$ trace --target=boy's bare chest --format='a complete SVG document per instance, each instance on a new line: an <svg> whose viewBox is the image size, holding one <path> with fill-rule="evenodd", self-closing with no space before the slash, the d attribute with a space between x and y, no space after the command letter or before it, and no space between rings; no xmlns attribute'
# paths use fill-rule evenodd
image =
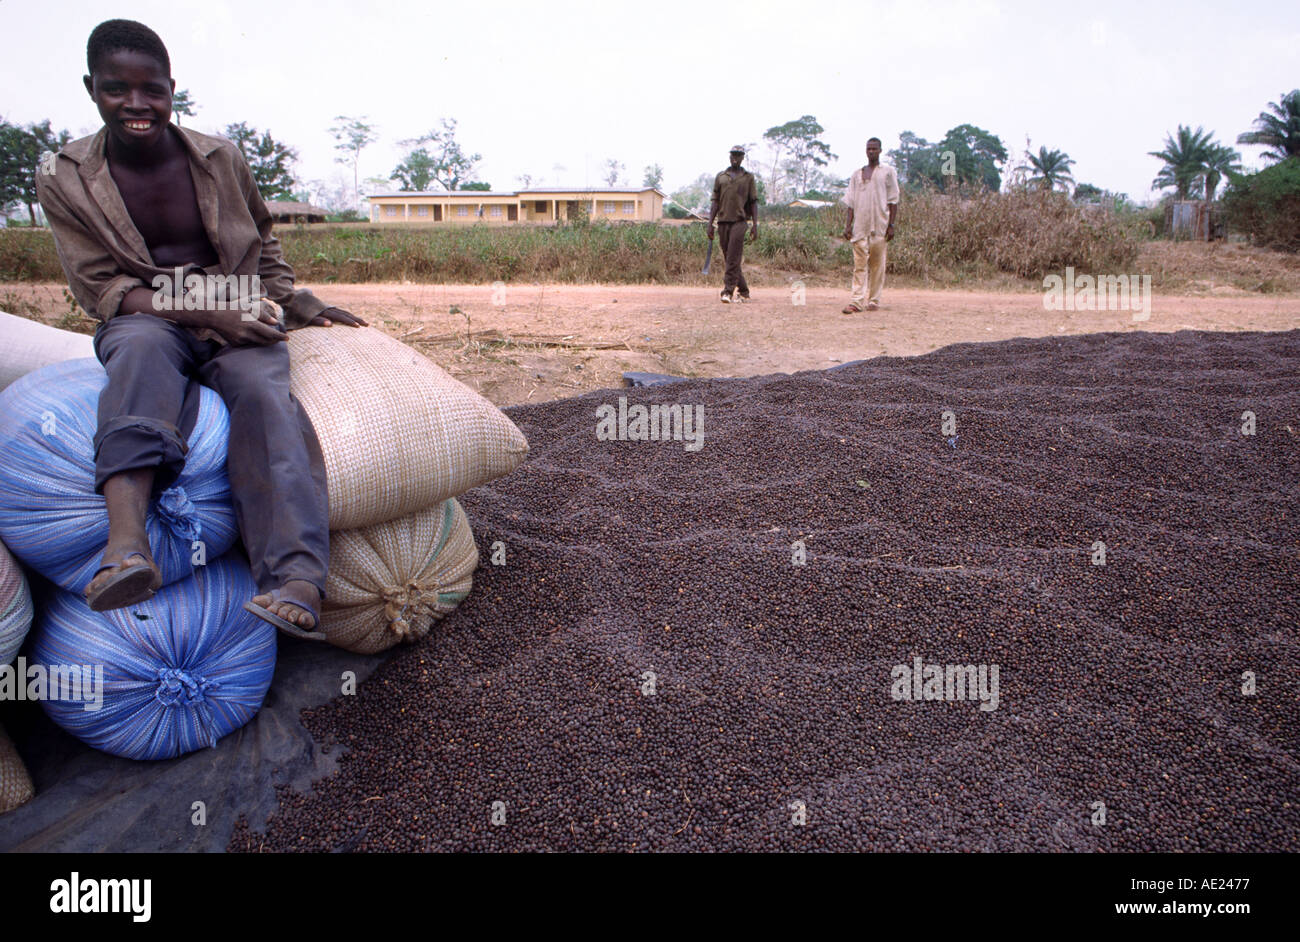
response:
<svg viewBox="0 0 1300 942"><path fill-rule="evenodd" d="M193 264L205 266L215 263L217 258L204 228L188 161L182 154L179 160L172 160L161 166L144 170L110 164L110 172L119 190L128 213L152 254L154 263L160 267Z"/></svg>

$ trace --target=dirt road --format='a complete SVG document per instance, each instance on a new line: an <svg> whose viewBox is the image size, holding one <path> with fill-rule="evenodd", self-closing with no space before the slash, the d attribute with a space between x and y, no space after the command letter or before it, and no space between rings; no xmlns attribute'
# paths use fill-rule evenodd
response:
<svg viewBox="0 0 1300 942"><path fill-rule="evenodd" d="M925 353L952 343L1116 331L1239 330L1282 330L1300 327L1300 296L1270 296L1221 286L1207 296L1154 293L1149 321L1135 322L1130 311L1046 311L1042 291L998 292L935 290L886 285L881 311L847 316L840 313L848 298L845 290L811 286L799 305L789 288L756 288L753 304L721 305L714 288L610 285L511 285L326 284L309 286L321 297L359 314L428 354L452 373L501 406L563 398L593 389L622 386L623 371L647 371L689 376L746 376L824 368L857 359ZM61 285L4 285L0 295L51 323L68 310Z"/></svg>
<svg viewBox="0 0 1300 942"><path fill-rule="evenodd" d="M794 303L789 289L756 289L750 305L723 305L713 290L688 287L631 286L509 285L495 293L491 286L381 285L315 286L318 295L380 322L385 329L411 342L499 405L543 401L622 384L622 372L632 370L692 376L746 376L824 368L857 359L925 353L952 343L1116 331L1239 330L1282 330L1300 327L1300 297L1266 298L1238 291L1212 297L1153 296L1149 321L1135 322L1131 311L1045 311L1042 292L998 293L886 288L881 311L847 316L839 313L848 299L844 290L808 288L802 305Z"/></svg>

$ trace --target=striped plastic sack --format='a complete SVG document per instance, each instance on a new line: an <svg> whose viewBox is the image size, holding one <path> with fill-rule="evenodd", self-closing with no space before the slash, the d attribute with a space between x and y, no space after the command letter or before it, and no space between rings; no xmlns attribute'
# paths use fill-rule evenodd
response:
<svg viewBox="0 0 1300 942"><path fill-rule="evenodd" d="M0 542L0 665L8 664L16 654L27 634L33 618L33 603L27 582L20 566L4 545Z"/></svg>
<svg viewBox="0 0 1300 942"><path fill-rule="evenodd" d="M100 613L92 612L80 597L60 590L38 617L28 668L29 677L34 665L44 670L47 682L41 705L57 725L98 750L133 759L169 759L218 742L220 738L246 724L259 711L274 674L277 641L274 627L241 608L256 592L246 562L236 553L197 569L194 576L162 588L153 598L139 605Z"/></svg>
<svg viewBox="0 0 1300 942"><path fill-rule="evenodd" d="M331 530L347 530L390 520L425 509L512 471L528 454L526 437L500 409L441 369L432 360L374 328L304 328L288 333L292 392L306 410L320 439L327 475Z"/></svg>
<svg viewBox="0 0 1300 942"><path fill-rule="evenodd" d="M0 393L0 536L16 556L58 585L75 593L84 590L99 567L109 528L104 498L94 491L94 436L97 430L97 403L108 378L98 361L82 359L51 365L21 378ZM145 521L151 551L161 571L164 585L190 575L197 565L226 553L238 536L225 469L229 415L217 392L201 388L199 413L183 471L175 484L152 501Z"/></svg>
<svg viewBox="0 0 1300 942"><path fill-rule="evenodd" d="M401 642L411 643L427 635L433 622L449 613L468 595L479 556L468 518L457 501L450 499L435 507L382 524L331 533L330 562L321 626L331 643L358 653L375 653Z"/></svg>

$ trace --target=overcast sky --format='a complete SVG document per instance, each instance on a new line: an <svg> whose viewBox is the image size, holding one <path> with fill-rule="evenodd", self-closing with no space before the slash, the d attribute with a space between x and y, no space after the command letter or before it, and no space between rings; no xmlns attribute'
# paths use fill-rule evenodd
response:
<svg viewBox="0 0 1300 942"><path fill-rule="evenodd" d="M298 178L329 178L340 172L328 130L336 115L368 115L381 137L362 154L361 176L387 176L404 152L397 142L429 130L443 116L457 119L462 146L483 156L477 175L499 189L515 188L519 174L530 173L536 185L598 183L605 158L617 158L637 185L647 164L662 163L668 191L725 166L731 144L761 141L764 130L807 113L816 116L837 159L829 169L841 177L862 163L866 137L876 135L891 149L904 129L934 141L955 125L969 122L999 135L1014 156L1031 143L1064 150L1075 160L1074 178L1145 200L1160 163L1148 156L1179 123L1203 126L1230 145L1268 103L1300 84L1300 6L1295 0L1092 2L1088 3L789 0L709 4L684 0L629 4L558 1L433 4L401 0L289 2L274 0L54 0L1 0L0 116L21 124L47 118L79 135L99 128L98 115L82 86L87 34L104 18L138 19L157 31L168 47L178 88L189 89L200 110L185 122L210 133L242 120L299 149ZM1259 166L1259 148L1241 147L1247 167Z"/></svg>

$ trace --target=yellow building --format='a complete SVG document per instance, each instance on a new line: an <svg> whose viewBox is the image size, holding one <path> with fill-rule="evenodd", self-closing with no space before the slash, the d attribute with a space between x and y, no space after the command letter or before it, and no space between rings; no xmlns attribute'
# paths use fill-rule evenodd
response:
<svg viewBox="0 0 1300 942"><path fill-rule="evenodd" d="M509 223L522 222L551 223L568 220L584 210L591 221L614 221L653 222L661 219L665 194L653 187L636 188L539 188L508 192L468 191L397 192L375 194L369 197L371 221L375 223Z"/></svg>

